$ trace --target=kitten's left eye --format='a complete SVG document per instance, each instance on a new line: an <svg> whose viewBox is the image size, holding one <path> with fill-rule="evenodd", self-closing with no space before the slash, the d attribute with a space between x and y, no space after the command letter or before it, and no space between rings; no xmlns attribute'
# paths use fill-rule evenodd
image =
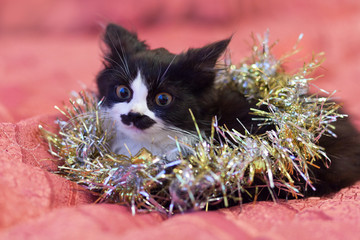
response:
<svg viewBox="0 0 360 240"><path fill-rule="evenodd" d="M157 105L162 107L165 106L169 105L172 102L173 98L170 94L166 93L160 93L156 95L155 100Z"/></svg>
<svg viewBox="0 0 360 240"><path fill-rule="evenodd" d="M131 96L131 92L129 88L127 86L123 85L119 85L116 89L116 94L120 100L128 100Z"/></svg>

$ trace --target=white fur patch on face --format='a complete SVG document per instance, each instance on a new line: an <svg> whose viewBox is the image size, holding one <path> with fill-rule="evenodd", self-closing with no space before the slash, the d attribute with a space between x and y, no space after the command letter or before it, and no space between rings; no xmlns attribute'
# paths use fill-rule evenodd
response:
<svg viewBox="0 0 360 240"><path fill-rule="evenodd" d="M143 115L146 115L151 118L155 120L155 116L153 112L148 109L147 102L148 89L144 82L144 80L141 75L140 71L139 71L136 78L134 80L131 84L130 86L133 92L133 95L131 101L127 104L129 109L126 113L126 114L130 112L139 113Z"/></svg>
<svg viewBox="0 0 360 240"><path fill-rule="evenodd" d="M156 117L154 113L150 111L147 105L147 101L148 91L147 86L145 85L143 77L142 78L141 74L139 70L136 78L132 82L129 87L131 88L132 92L132 99L128 102L120 102L115 104L111 107L109 112L111 119L115 121L117 130L133 138L140 138L139 140L145 136L147 131L151 129L151 128L143 130L136 128L133 124L129 125L124 124L121 120L121 115L127 115L131 112L134 113L138 113L142 115L145 115L158 122Z"/></svg>

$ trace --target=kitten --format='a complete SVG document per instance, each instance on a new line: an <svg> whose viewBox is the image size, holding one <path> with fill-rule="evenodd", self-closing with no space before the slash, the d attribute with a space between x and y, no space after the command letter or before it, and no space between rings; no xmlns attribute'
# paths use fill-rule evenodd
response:
<svg viewBox="0 0 360 240"><path fill-rule="evenodd" d="M175 158L178 151L175 138L184 143L182 151L186 151L186 144L192 144L196 139L194 123L189 111L191 110L203 134L207 134L211 127L212 116L217 116L219 120L219 125L226 124L229 129L235 129L240 132L244 132L244 126L254 134L262 133L272 128L271 126L259 128L249 113L251 108L256 108L254 104L250 102L239 92L228 89L215 89L214 84L216 73L215 65L229 44L230 38L207 45L201 48L192 49L180 54L173 54L163 48L155 49L149 49L145 42L139 41L136 34L114 24L109 24L104 35L104 41L109 51L104 58L104 69L97 75L97 83L100 97L105 97L104 106L105 115L114 123L116 135L112 143L112 149L115 153L128 155L135 154L142 148L146 148L156 155L161 155L171 160ZM325 149L332 162L331 166L328 170L322 165L320 169L311 168L314 176L315 186L318 190L314 193L310 190L309 195L315 194L319 195L332 192L352 184L360 178L360 164L359 135L355 129L348 120L339 120L336 125L338 139L325 137L321 138L320 143Z"/></svg>
<svg viewBox="0 0 360 240"><path fill-rule="evenodd" d="M115 122L116 138L111 146L113 151L120 154L135 154L144 147L157 155L164 155L170 159L178 153L174 139L176 137L184 145L193 143L197 138L195 134L194 122L188 109L192 111L198 124L203 131L210 129L212 119L219 111L215 103L223 104L222 115L219 122L223 124L229 116L232 121L227 121L228 127L238 126L237 118L245 122L251 122L248 113L250 107L245 97L236 92L227 93L222 96L213 89L216 72L214 68L219 57L225 51L230 39L217 42L198 49L191 49L184 53L175 55L162 48L151 50L145 43L138 40L136 35L111 23L106 30L104 40L110 51L105 57L105 68L97 77L98 88L101 97L105 96L105 107L108 117ZM236 115L227 108L234 98L238 109L245 109Z"/></svg>

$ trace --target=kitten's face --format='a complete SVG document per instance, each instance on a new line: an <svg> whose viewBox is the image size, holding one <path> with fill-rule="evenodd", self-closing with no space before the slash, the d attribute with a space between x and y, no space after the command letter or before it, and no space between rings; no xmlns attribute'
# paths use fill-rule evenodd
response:
<svg viewBox="0 0 360 240"><path fill-rule="evenodd" d="M115 124L116 131L120 132L133 139L146 142L161 142L169 135L173 137L183 130L193 130L194 124L188 109L191 109L197 119L201 121L204 117L204 105L213 85L215 76L214 66L218 58L225 49L229 40L222 41L197 49L191 49L186 53L175 55L164 49L150 50L144 42L140 42L135 35L120 27L112 24L107 27L104 39L110 51L105 58L105 69L99 73L97 80L100 96L105 98L105 103L108 115Z"/></svg>

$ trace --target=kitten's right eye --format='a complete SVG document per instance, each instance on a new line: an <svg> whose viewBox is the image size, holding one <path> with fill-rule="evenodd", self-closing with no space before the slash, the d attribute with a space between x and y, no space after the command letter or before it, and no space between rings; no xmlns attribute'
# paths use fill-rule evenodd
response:
<svg viewBox="0 0 360 240"><path fill-rule="evenodd" d="M157 105L161 107L164 107L170 104L173 98L170 94L166 93L160 93L156 95L155 100Z"/></svg>
<svg viewBox="0 0 360 240"><path fill-rule="evenodd" d="M119 99L123 101L130 99L131 95L131 91L130 90L127 86L123 85L118 85L120 86L117 86L116 90L116 94Z"/></svg>

